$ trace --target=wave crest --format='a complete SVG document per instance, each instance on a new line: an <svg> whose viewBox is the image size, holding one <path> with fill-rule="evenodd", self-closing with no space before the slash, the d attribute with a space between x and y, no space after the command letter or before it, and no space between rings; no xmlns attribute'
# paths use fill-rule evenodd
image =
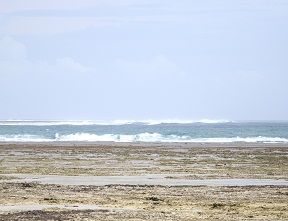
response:
<svg viewBox="0 0 288 221"><path fill-rule="evenodd" d="M170 142L205 143L225 143L240 142L253 143L257 142L266 143L281 143L288 142L288 139L284 138L276 137L264 137L260 136L256 137L245 137L247 138L240 137L224 138L226 137L206 138L192 138L188 136L167 135L163 135L158 133L142 133L133 135L119 134L105 134L101 135L86 133L78 133L65 135L61 135L56 133L54 138L48 138L35 135L26 134L12 135L0 135L0 142L48 142L59 141L82 142Z"/></svg>

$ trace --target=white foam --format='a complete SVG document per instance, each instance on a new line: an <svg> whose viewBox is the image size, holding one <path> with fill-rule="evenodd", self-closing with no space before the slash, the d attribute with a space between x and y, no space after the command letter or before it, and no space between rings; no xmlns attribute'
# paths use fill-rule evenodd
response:
<svg viewBox="0 0 288 221"><path fill-rule="evenodd" d="M158 133L142 133L133 135L121 134L104 134L102 135L86 133L77 133L73 134L63 135L56 133L54 138L47 138L35 135L26 134L10 135L0 135L0 142L42 142L65 141L75 141L96 142L100 141L117 142L181 142L204 143L222 143L243 142L256 143L254 142L271 143L281 143L288 142L288 139L284 138L276 137L264 137L260 136L256 137L245 137L247 138L240 137L224 138L226 137L206 138L192 138L188 136L166 135L162 135Z"/></svg>
<svg viewBox="0 0 288 221"><path fill-rule="evenodd" d="M160 134L154 133L152 134L148 133L144 133L133 135L112 134L108 134L100 135L85 133L77 133L75 134L64 135L60 136L58 134L57 139L59 141L102 141L123 142L138 142L136 141L145 142L161 142L163 138Z"/></svg>
<svg viewBox="0 0 288 221"><path fill-rule="evenodd" d="M44 138L39 136L27 134L20 134L16 135L0 135L0 141L3 142L48 142L53 140L46 138Z"/></svg>
<svg viewBox="0 0 288 221"><path fill-rule="evenodd" d="M113 141L117 140L117 135L110 134L100 135L85 133L75 133L77 134L61 135L63 136L58 135L56 139L58 140L56 141Z"/></svg>
<svg viewBox="0 0 288 221"><path fill-rule="evenodd" d="M218 143L241 142L258 142L277 143L288 142L288 139L276 137L251 137L243 138L239 137L225 138L191 138L187 136L183 136L171 135L165 136L158 133L143 133L135 135L107 134L102 135L98 135L86 133L77 133L75 134L65 135L58 138L59 141L103 141L126 142L188 142L211 143Z"/></svg>

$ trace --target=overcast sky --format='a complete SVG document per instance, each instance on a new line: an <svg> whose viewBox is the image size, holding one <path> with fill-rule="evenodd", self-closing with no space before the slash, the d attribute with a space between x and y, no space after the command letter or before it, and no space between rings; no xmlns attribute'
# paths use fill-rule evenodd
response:
<svg viewBox="0 0 288 221"><path fill-rule="evenodd" d="M112 120L119 119L176 119L189 120L212 119L241 120L288 120L288 0L282 0L111 0L8 0L0 0L0 119Z"/></svg>

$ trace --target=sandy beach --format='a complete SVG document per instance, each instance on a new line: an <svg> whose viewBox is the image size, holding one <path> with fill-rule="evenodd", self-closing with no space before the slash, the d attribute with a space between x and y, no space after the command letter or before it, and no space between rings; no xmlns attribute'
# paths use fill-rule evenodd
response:
<svg viewBox="0 0 288 221"><path fill-rule="evenodd" d="M118 143L111 142L96 143L50 142L52 143L0 143L0 194L0 220L288 220L288 144L238 143Z"/></svg>

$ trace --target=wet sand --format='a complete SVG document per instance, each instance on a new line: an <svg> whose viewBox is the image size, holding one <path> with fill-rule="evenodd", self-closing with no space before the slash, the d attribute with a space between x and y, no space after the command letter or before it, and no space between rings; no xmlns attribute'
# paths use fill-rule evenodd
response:
<svg viewBox="0 0 288 221"><path fill-rule="evenodd" d="M71 143L60 142L56 143L0 143L0 220L218 220L288 220L288 144L234 143L215 144L211 143L110 143Z"/></svg>

